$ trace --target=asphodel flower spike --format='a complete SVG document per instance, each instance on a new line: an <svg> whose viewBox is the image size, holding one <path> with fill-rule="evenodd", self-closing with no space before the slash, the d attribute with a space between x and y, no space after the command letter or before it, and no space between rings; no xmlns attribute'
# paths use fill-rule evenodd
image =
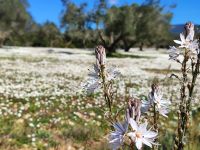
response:
<svg viewBox="0 0 200 150"><path fill-rule="evenodd" d="M105 65L106 61L106 53L105 49L102 45L98 45L95 49L96 61L96 65L100 67L100 66Z"/></svg>

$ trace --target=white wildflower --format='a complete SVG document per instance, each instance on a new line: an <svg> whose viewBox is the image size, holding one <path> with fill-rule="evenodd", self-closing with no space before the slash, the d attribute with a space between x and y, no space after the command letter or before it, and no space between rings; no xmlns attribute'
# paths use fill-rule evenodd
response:
<svg viewBox="0 0 200 150"><path fill-rule="evenodd" d="M165 117L167 117L166 113L167 115L169 112L169 106L171 103L170 101L163 99L163 94L160 92L158 87L154 86L153 85L152 90L149 94L148 96L148 100L146 101L142 101L142 105L141 110L143 113L147 112L152 105L155 104L156 106L156 111L160 112L158 113Z"/></svg>
<svg viewBox="0 0 200 150"><path fill-rule="evenodd" d="M154 93L154 102L156 105L157 110L159 113L160 114L164 116L165 117L167 117L166 113L167 115L169 112L169 105L172 103L170 101L166 100L165 101L162 97L164 96L161 94Z"/></svg>
<svg viewBox="0 0 200 150"><path fill-rule="evenodd" d="M116 150L119 149L122 144L123 144L124 138L125 133L127 132L129 123L128 122L126 118L125 121L125 122L121 124L122 123L114 123L113 126L115 130L115 131L112 132L109 137L109 143L112 149L112 150Z"/></svg>
<svg viewBox="0 0 200 150"><path fill-rule="evenodd" d="M187 23L185 26L185 36L182 32L180 35L180 39L182 40L175 40L173 41L181 46L178 47L182 48L185 48L191 51L193 55L194 54L198 54L199 53L199 49L198 40L194 40L194 25L191 23Z"/></svg>
<svg viewBox="0 0 200 150"><path fill-rule="evenodd" d="M141 111L142 113L146 113L149 109L151 107L151 103L148 99L147 101L145 100L142 101Z"/></svg>
<svg viewBox="0 0 200 150"><path fill-rule="evenodd" d="M174 46L170 46L169 53L169 58L170 60L174 60L177 61L180 54L179 50L175 47Z"/></svg>
<svg viewBox="0 0 200 150"><path fill-rule="evenodd" d="M88 74L89 78L86 83L82 85L85 90L86 88L87 93L94 93L94 91L98 90L101 86L100 72L98 66L96 65L94 65L93 70L94 71L92 71Z"/></svg>
<svg viewBox="0 0 200 150"><path fill-rule="evenodd" d="M129 132L127 135L131 138L133 142L135 142L137 149L141 149L143 144L144 144L152 148L152 145L155 144L154 141L157 135L157 132L152 131L148 130L147 129L147 122L139 125L136 122L136 121L131 118L130 117L130 121L129 122L133 130L133 132Z"/></svg>
<svg viewBox="0 0 200 150"><path fill-rule="evenodd" d="M121 75L121 74L116 67L113 66L113 67L107 69L106 72L106 77L107 81L109 81L113 80Z"/></svg>
<svg viewBox="0 0 200 150"><path fill-rule="evenodd" d="M85 90L86 88L87 93L94 93L94 92L99 90L101 88L102 80L100 76L100 71L97 65L94 65L93 70L94 71L91 71L88 75L89 77L86 83L82 85ZM105 76L106 82L107 82L111 81L118 77L120 74L120 72L114 67L110 68L105 70L106 78Z"/></svg>

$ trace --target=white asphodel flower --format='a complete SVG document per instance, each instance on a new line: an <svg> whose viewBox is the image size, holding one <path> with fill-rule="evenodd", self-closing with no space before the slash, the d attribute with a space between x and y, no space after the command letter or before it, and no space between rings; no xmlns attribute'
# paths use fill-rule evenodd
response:
<svg viewBox="0 0 200 150"><path fill-rule="evenodd" d="M93 93L98 90L101 86L101 84L98 80L94 79L89 79L86 83L82 85L85 90L86 88L87 93L89 94Z"/></svg>
<svg viewBox="0 0 200 150"><path fill-rule="evenodd" d="M189 50L193 53L192 54L198 55L196 54L199 54L199 45L198 40L195 40L191 42L189 46Z"/></svg>
<svg viewBox="0 0 200 150"><path fill-rule="evenodd" d="M158 93L154 93L154 99L153 100L156 105L156 108L159 113L160 114L165 117L167 117L169 116L165 115L169 113L169 104L170 106L171 102L167 100L165 100L162 98L163 96L161 93L157 94Z"/></svg>
<svg viewBox="0 0 200 150"><path fill-rule="evenodd" d="M181 46L178 47L183 48L188 48L190 44L191 41L189 39L185 38L186 37L182 34L184 33L180 33L180 39L182 40L175 40L173 41Z"/></svg>
<svg viewBox="0 0 200 150"><path fill-rule="evenodd" d="M109 137L109 143L112 150L116 150L119 149L122 144L123 144L124 140L124 136L126 133L127 132L129 123L127 119L126 118L124 123L114 123L113 126L115 130L115 131L112 132Z"/></svg>
<svg viewBox="0 0 200 150"><path fill-rule="evenodd" d="M131 139L134 143L135 142L137 149L139 150L141 149L143 144L144 144L152 148L152 145L155 144L154 141L155 140L157 135L158 135L158 133L153 131L147 130L147 122L139 125L136 122L136 121L131 118L130 118L129 122L133 130L133 132L130 132L126 134L131 138Z"/></svg>
<svg viewBox="0 0 200 150"><path fill-rule="evenodd" d="M107 69L106 72L106 79L109 81L113 80L121 75L121 74L116 67L113 66L113 67Z"/></svg>
<svg viewBox="0 0 200 150"><path fill-rule="evenodd" d="M169 106L171 103L170 101L163 99L163 97L162 93L159 92L159 91L155 91L152 93L151 91L148 96L148 100L146 101L142 101L142 105L141 109L142 113L146 113L149 109L149 108L153 106L153 104L156 104L156 111L160 113L158 114L160 114L165 117L167 117L167 115L169 112Z"/></svg>
<svg viewBox="0 0 200 150"><path fill-rule="evenodd" d="M178 61L178 58L180 54L179 50L175 47L174 46L170 46L169 53L169 59L172 60Z"/></svg>
<svg viewBox="0 0 200 150"><path fill-rule="evenodd" d="M191 23L187 23L185 26L185 36L182 32L180 35L180 39L182 40L175 40L173 41L181 46L178 47L182 48L185 48L191 51L193 55L194 54L198 54L199 53L199 49L198 40L194 40L194 25Z"/></svg>
<svg viewBox="0 0 200 150"><path fill-rule="evenodd" d="M87 82L82 84L82 86L87 92L88 93L93 93L99 89L100 89L102 84L102 80L100 76L100 70L98 66L98 65L95 64L93 68L93 72L92 70L88 75L89 78L88 78ZM106 82L113 80L119 76L120 74L120 72L114 67L113 67L109 69L106 69L105 73L106 75Z"/></svg>
<svg viewBox="0 0 200 150"><path fill-rule="evenodd" d="M93 71L91 71L88 75L89 77L86 83L82 84L82 86L87 92L88 93L94 93L94 91L98 90L101 86L100 72L98 67L99 66L95 65L94 64Z"/></svg>
<svg viewBox="0 0 200 150"><path fill-rule="evenodd" d="M141 112L144 113L146 113L152 105L151 101L147 100L146 102L146 100L142 100Z"/></svg>

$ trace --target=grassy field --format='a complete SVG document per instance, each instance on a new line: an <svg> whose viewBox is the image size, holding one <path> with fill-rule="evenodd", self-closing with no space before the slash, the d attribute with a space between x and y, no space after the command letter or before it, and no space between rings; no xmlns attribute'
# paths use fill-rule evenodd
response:
<svg viewBox="0 0 200 150"><path fill-rule="evenodd" d="M18 150L35 149L44 150L48 149L53 150L74 150L79 149L94 150L99 150L108 149L107 138L109 132L108 123L104 118L105 103L101 93L93 95L86 95L81 86L87 79L88 69L90 69L95 60L94 53L92 50L69 49L47 48L31 48L5 47L0 50L0 150ZM168 60L168 55L166 50L157 51L152 49L146 49L143 53L135 49L127 53L120 51L108 58L108 65L117 67L122 74L122 76L116 83L115 107L116 111L124 107L125 102L124 99L126 93L143 98L149 93L151 84L153 80L158 80L162 88L165 98L172 100L171 112L168 119L163 118L160 122L161 135L159 139L161 145L159 149L172 149L176 125L176 112L180 88L176 80L168 78L172 72L179 74L178 68L181 66ZM198 150L198 145L200 145L200 110L199 99L200 93L195 92L195 97L193 101L193 124L191 128L190 144L186 148L190 150ZM197 90L200 85L198 81Z"/></svg>

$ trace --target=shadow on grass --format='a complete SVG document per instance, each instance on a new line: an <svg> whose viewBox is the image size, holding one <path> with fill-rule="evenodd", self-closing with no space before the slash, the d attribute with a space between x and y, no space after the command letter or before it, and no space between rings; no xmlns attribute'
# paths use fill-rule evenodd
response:
<svg viewBox="0 0 200 150"><path fill-rule="evenodd" d="M147 56L143 56L135 55L129 54L131 55L127 54L115 53L108 53L106 56L110 58L132 58L141 59L143 58L152 59L157 57Z"/></svg>

